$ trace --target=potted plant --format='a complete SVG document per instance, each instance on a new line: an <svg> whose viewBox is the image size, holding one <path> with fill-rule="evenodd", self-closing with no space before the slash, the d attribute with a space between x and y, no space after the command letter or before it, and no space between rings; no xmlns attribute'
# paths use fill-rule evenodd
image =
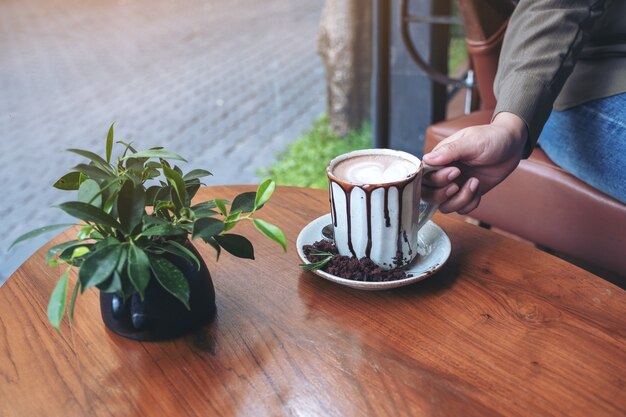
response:
<svg viewBox="0 0 626 417"><path fill-rule="evenodd" d="M111 158L114 142L114 128L112 124L106 137L105 157L86 150L68 149L89 161L79 164L53 184L57 189L77 191L77 200L63 203L57 207L80 221L76 239L58 244L47 251L46 260L50 266L66 265L66 269L52 292L48 307L48 319L57 330L65 312L72 318L77 295L92 287L99 289L103 321L112 331L127 337L143 340L155 340L174 337L190 331L211 320L215 313L215 296L209 270L190 240L200 239L213 247L219 256L222 249L237 257L254 259L253 247L248 238L230 232L240 221L252 221L256 229L286 250L286 239L280 228L253 216L269 199L276 186L272 180L263 181L256 191L243 193L235 197L232 202L217 198L192 205L192 200L201 185L201 179L212 174L206 170L195 169L185 173L173 162L185 161L181 156L158 147L139 152L129 143L116 141L124 150L114 162ZM54 229L72 226L67 224L57 224L36 229L18 238L12 245ZM66 309L69 274L72 268L78 268L78 275Z"/></svg>

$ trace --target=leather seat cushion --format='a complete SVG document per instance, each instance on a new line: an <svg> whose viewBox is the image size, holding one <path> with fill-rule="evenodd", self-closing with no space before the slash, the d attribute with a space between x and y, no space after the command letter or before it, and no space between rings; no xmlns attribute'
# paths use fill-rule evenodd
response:
<svg viewBox="0 0 626 417"><path fill-rule="evenodd" d="M468 215L473 218L537 243L614 272L621 276L626 274L626 205L594 189L554 164L540 148L536 148L527 160L523 160L515 171L504 181L484 196L479 207ZM443 139L465 127L489 123L492 115L492 110L477 112L435 124L427 128L425 151L429 151Z"/></svg>

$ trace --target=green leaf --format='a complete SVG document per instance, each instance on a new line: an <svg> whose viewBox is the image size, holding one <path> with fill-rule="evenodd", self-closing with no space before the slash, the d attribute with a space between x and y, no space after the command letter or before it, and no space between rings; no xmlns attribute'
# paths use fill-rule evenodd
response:
<svg viewBox="0 0 626 417"><path fill-rule="evenodd" d="M116 215L116 204L119 192L116 190L111 192L111 193L106 199L103 206L103 211L107 213L107 214L111 214L115 219Z"/></svg>
<svg viewBox="0 0 626 417"><path fill-rule="evenodd" d="M112 170L108 162L98 155L90 151L78 149L67 149L67 151L80 155L90 160L99 168L108 173L112 173Z"/></svg>
<svg viewBox="0 0 626 417"><path fill-rule="evenodd" d="M133 171L138 174L142 173L144 169L144 164L147 160L147 158L134 158L126 160L126 168L129 170Z"/></svg>
<svg viewBox="0 0 626 417"><path fill-rule="evenodd" d="M102 199L100 186L95 180L91 179L87 179L81 183L78 192L78 200L85 203L93 205L97 207L101 207L102 203Z"/></svg>
<svg viewBox="0 0 626 417"><path fill-rule="evenodd" d="M62 263L58 260L56 259L52 259L47 262L47 263L49 267L55 267L60 265Z"/></svg>
<svg viewBox="0 0 626 417"><path fill-rule="evenodd" d="M66 174L56 181L53 185L53 187L62 190L78 190L80 183L80 178L81 172L71 172Z"/></svg>
<svg viewBox="0 0 626 417"><path fill-rule="evenodd" d="M218 212L210 209L199 209L197 210L193 210L194 214L197 219L211 217L216 215L219 214Z"/></svg>
<svg viewBox="0 0 626 417"><path fill-rule="evenodd" d="M78 292L80 288L80 282L78 279L75 283L74 287L70 301L69 310L69 318L73 320L73 316L75 304Z"/></svg>
<svg viewBox="0 0 626 417"><path fill-rule="evenodd" d="M90 252L94 245L90 244L80 243L80 244L66 248L60 253L59 258L68 263L72 263L76 259L82 257Z"/></svg>
<svg viewBox="0 0 626 417"><path fill-rule="evenodd" d="M285 235L280 228L272 224L260 219L252 219L255 226L262 234L280 244L284 251L287 252L286 239Z"/></svg>
<svg viewBox="0 0 626 417"><path fill-rule="evenodd" d="M199 237L203 239L207 239L213 236L217 235L223 231L225 226L223 222L217 219L208 217L199 219L194 223L194 227L192 237L193 240Z"/></svg>
<svg viewBox="0 0 626 417"><path fill-rule="evenodd" d="M153 226L159 224L171 224L168 221L160 217L153 215L145 214L143 217L144 230L148 228L148 226Z"/></svg>
<svg viewBox="0 0 626 417"><path fill-rule="evenodd" d="M119 260L122 255L123 247L121 244L111 244L100 249L94 252L82 262L79 272L79 279L81 283L81 288L82 292L89 288L99 284L107 280L111 275L118 264Z"/></svg>
<svg viewBox="0 0 626 417"><path fill-rule="evenodd" d="M134 153L136 153L137 152L135 148L132 145L132 143L129 143L119 140L115 142L124 146L125 146L125 151L124 149L123 155L125 156L128 151L129 150Z"/></svg>
<svg viewBox="0 0 626 417"><path fill-rule="evenodd" d="M202 202L195 205L190 208L195 211L197 209L203 208L210 209L216 208L216 205L215 200L209 200L211 201Z"/></svg>
<svg viewBox="0 0 626 417"><path fill-rule="evenodd" d="M89 225L86 225L80 229L77 235L77 239L80 240L84 240L90 238L92 232L94 231L94 227Z"/></svg>
<svg viewBox="0 0 626 417"><path fill-rule="evenodd" d="M83 257L89 253L90 253L92 245L85 245L78 247L74 248L71 254L70 260L72 260Z"/></svg>
<svg viewBox="0 0 626 417"><path fill-rule="evenodd" d="M171 201L171 188L169 185L165 185L165 186L158 187L160 188L156 194L154 201L155 204L160 201Z"/></svg>
<svg viewBox="0 0 626 417"><path fill-rule="evenodd" d="M153 150L148 150L134 153L130 155L125 156L122 160L134 158L151 158L168 159L179 160L187 162L184 158L177 154L167 151L160 149L151 149Z"/></svg>
<svg viewBox="0 0 626 417"><path fill-rule="evenodd" d="M83 174L90 178L98 180L110 180L113 175L93 165L83 164L79 164L72 168Z"/></svg>
<svg viewBox="0 0 626 417"><path fill-rule="evenodd" d="M154 208L154 212L157 213L168 213L168 210L174 210L175 208L175 204L170 201L159 201Z"/></svg>
<svg viewBox="0 0 626 417"><path fill-rule="evenodd" d="M186 236L188 232L184 229L180 227L168 223L166 224L158 225L147 228L139 234L142 236L148 237L159 236Z"/></svg>
<svg viewBox="0 0 626 417"><path fill-rule="evenodd" d="M104 203L102 207L104 211L110 214L114 217L118 216L116 213L117 197L121 188L121 185L119 181L119 178L115 177L104 183L104 186L102 186L102 196L104 200Z"/></svg>
<svg viewBox="0 0 626 417"><path fill-rule="evenodd" d="M318 260L314 262L305 263L298 265L306 271L312 271L321 269L332 260L333 254L329 252L316 252L311 254L318 257Z"/></svg>
<svg viewBox="0 0 626 417"><path fill-rule="evenodd" d="M194 223L179 223L178 226L182 228L188 232L188 233L192 233L193 231Z"/></svg>
<svg viewBox="0 0 626 417"><path fill-rule="evenodd" d="M106 142L106 162L110 164L111 157L114 138L114 123L112 123L108 131Z"/></svg>
<svg viewBox="0 0 626 417"><path fill-rule="evenodd" d="M231 212L224 218L224 222L225 226L224 231L228 231L234 228L238 223L241 219L241 212L239 211L235 211L231 210Z"/></svg>
<svg viewBox="0 0 626 417"><path fill-rule="evenodd" d="M184 181L189 181L195 179L199 179L207 176L211 176L214 175L210 172L202 169L194 169L183 176Z"/></svg>
<svg viewBox="0 0 626 417"><path fill-rule="evenodd" d="M211 209L216 207L214 200L208 202L200 203L195 205L191 207L191 209L196 217L196 218L211 217L219 213Z"/></svg>
<svg viewBox="0 0 626 417"><path fill-rule="evenodd" d="M102 207L102 200L106 197L104 204L103 210L108 213L111 213L115 218L115 215L110 212L113 203L116 199L120 188L119 181L116 177L107 181L103 182L102 187L94 181L99 187L99 191L95 194L95 187L92 183L91 188L93 195L91 199L95 202L89 201L84 201L82 202L91 203L98 207ZM82 180L81 185L89 180L90 182L94 180L92 180L85 177L83 181Z"/></svg>
<svg viewBox="0 0 626 417"><path fill-rule="evenodd" d="M122 279L120 275L117 271L113 271L112 275L105 281L95 286L102 292L107 293L118 293L122 291Z"/></svg>
<svg viewBox="0 0 626 417"><path fill-rule="evenodd" d="M177 256L196 264L198 271L201 267L200 261L197 256L190 250L183 245L173 240L169 240L163 248L166 251Z"/></svg>
<svg viewBox="0 0 626 417"><path fill-rule="evenodd" d="M28 239L44 234L57 229L70 227L76 224L56 224L54 225L50 225L35 229L24 234L19 237L10 245L9 250L14 246L19 243Z"/></svg>
<svg viewBox="0 0 626 417"><path fill-rule="evenodd" d="M138 186L142 185L144 181L141 176L141 173L138 173L134 171L131 170L126 172L126 178L131 180L136 186Z"/></svg>
<svg viewBox="0 0 626 417"><path fill-rule="evenodd" d="M186 195L186 202L185 206L188 207L191 203L191 201L195 196L199 189L200 189L201 185L200 181L197 179L196 179L186 182L185 181Z"/></svg>
<svg viewBox="0 0 626 417"><path fill-rule="evenodd" d="M125 276L126 274L126 267L125 269L127 259L128 257L128 252L124 249L130 244L126 243L122 243L124 244L121 244L122 248L122 250L118 259L118 263L116 266L115 272L116 272L121 276Z"/></svg>
<svg viewBox="0 0 626 417"><path fill-rule="evenodd" d="M106 238L99 241L95 244L96 251L97 250L99 250L105 247L110 246L119 245L120 243L117 239L111 236L107 236Z"/></svg>
<svg viewBox="0 0 626 417"><path fill-rule="evenodd" d="M141 222L145 212L145 204L146 200L145 191L142 185L136 187L132 181L126 180L122 186L118 196L117 205L119 220L125 231L132 233L133 229Z"/></svg>
<svg viewBox="0 0 626 417"><path fill-rule="evenodd" d="M157 185L154 185L149 187L146 191L146 204L152 206L154 206L156 196L161 189L161 187Z"/></svg>
<svg viewBox="0 0 626 417"><path fill-rule="evenodd" d="M239 211L244 213L248 213L254 211L256 207L255 206L256 192L246 192L236 196L233 201L231 207L231 212Z"/></svg>
<svg viewBox="0 0 626 417"><path fill-rule="evenodd" d="M259 208L269 200L274 191L276 187L276 183L273 180L269 179L260 184L256 193L256 198L254 204L255 208Z"/></svg>
<svg viewBox="0 0 626 417"><path fill-rule="evenodd" d="M140 248L135 245L131 244L128 250L128 255L127 270L128 276L133 286L140 295L140 296L143 301L145 289L150 279L150 260L145 252Z"/></svg>
<svg viewBox="0 0 626 417"><path fill-rule="evenodd" d="M155 277L161 286L177 298L189 309L189 285L187 280L180 270L172 263L163 257L155 256L150 256L150 267Z"/></svg>
<svg viewBox="0 0 626 417"><path fill-rule="evenodd" d="M169 184L174 190L178 199L178 207L184 207L185 203L186 191L185 183L181 175L176 171L165 165L163 165L163 170L164 174L167 179Z"/></svg>
<svg viewBox="0 0 626 417"><path fill-rule="evenodd" d="M158 177L161 175L160 171L159 171L155 169L147 168L149 169L145 169L143 173L143 177L146 179L153 179Z"/></svg>
<svg viewBox="0 0 626 417"><path fill-rule="evenodd" d="M154 215L144 215L143 218L143 224L145 225L144 230L148 228L148 226L167 224L171 224L168 221L160 217L158 217Z"/></svg>
<svg viewBox="0 0 626 417"><path fill-rule="evenodd" d="M116 219L99 208L82 202L67 202L56 206L58 207L70 215L85 221L99 224L117 229L122 229L122 226L118 223Z"/></svg>
<svg viewBox="0 0 626 417"><path fill-rule="evenodd" d="M233 255L240 258L250 259L254 259L254 252L253 247L250 241L246 238L240 235L232 234L225 234L212 237L217 241L220 246Z"/></svg>
<svg viewBox="0 0 626 417"><path fill-rule="evenodd" d="M214 200L213 200L216 206L223 215L225 216L229 213L228 212L225 206L226 202L226 200L216 199Z"/></svg>
<svg viewBox="0 0 626 417"><path fill-rule="evenodd" d="M56 285L51 295L48 305L47 312L50 323L58 330L65 311L69 270L68 268Z"/></svg>
<svg viewBox="0 0 626 417"><path fill-rule="evenodd" d="M129 299L136 291L134 287L126 275L126 279L122 279L121 284L121 290L116 294L119 296L125 301ZM115 272L119 274L118 270ZM126 272L125 275L127 274Z"/></svg>
<svg viewBox="0 0 626 417"><path fill-rule="evenodd" d="M52 257L68 248L75 246L81 245L82 243L78 240L73 240L65 242L59 244L52 247L47 251L45 259L47 263Z"/></svg>
<svg viewBox="0 0 626 417"><path fill-rule="evenodd" d="M203 239L204 241L215 249L216 253L216 260L219 261L219 259L221 252L221 248L217 242L214 238L210 238L206 239Z"/></svg>

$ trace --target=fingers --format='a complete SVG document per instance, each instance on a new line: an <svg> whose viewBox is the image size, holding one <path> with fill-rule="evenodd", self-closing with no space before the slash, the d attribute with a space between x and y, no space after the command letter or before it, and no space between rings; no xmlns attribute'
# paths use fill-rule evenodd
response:
<svg viewBox="0 0 626 417"><path fill-rule="evenodd" d="M435 171L434 171L424 176L423 182L422 197L425 200L432 203L440 204L444 202L452 196L459 190L459 186L451 181L453 181L460 176L461 172L459 168L455 167L448 167Z"/></svg>
<svg viewBox="0 0 626 417"><path fill-rule="evenodd" d="M460 168L454 167L446 167L429 173L424 176L423 180L423 184L430 187L436 187L440 188L444 187L460 176L461 172Z"/></svg>
<svg viewBox="0 0 626 417"><path fill-rule="evenodd" d="M458 161L465 161L472 160L480 154L482 146L478 140L481 137L480 132L480 127L468 127L457 132L442 141L430 152L424 155L422 159L426 163L432 165L446 165Z"/></svg>
<svg viewBox="0 0 626 417"><path fill-rule="evenodd" d="M425 186L422 189L422 198L426 201L431 203L440 204L446 201L455 194L459 191L459 187L456 183L452 183L445 187L441 188L433 188Z"/></svg>
<svg viewBox="0 0 626 417"><path fill-rule="evenodd" d="M465 206L457 211L458 214L464 215L469 213L478 207L480 203L481 199L481 195L480 193L476 193L471 201Z"/></svg>
<svg viewBox="0 0 626 417"><path fill-rule="evenodd" d="M468 213L477 207L480 201L481 195L478 191L479 185L479 179L472 177L465 183L461 189L445 202L441 203L439 210L443 213L459 212L459 214L466 214Z"/></svg>

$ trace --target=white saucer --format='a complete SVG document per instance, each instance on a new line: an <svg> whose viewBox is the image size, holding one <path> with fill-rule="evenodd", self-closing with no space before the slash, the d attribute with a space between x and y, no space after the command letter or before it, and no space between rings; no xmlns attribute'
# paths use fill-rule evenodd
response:
<svg viewBox="0 0 626 417"><path fill-rule="evenodd" d="M422 280L432 275L442 267L449 257L451 250L451 243L445 232L433 222L429 220L418 233L418 255L414 261L406 267L407 278L400 280L381 282L367 282L344 279L320 270L311 271L319 276L335 283L358 289L369 290L384 290L408 285ZM298 254L305 263L310 263L306 258L302 247L323 239L322 229L332 221L329 213L316 219L303 228L298 237L296 242Z"/></svg>

